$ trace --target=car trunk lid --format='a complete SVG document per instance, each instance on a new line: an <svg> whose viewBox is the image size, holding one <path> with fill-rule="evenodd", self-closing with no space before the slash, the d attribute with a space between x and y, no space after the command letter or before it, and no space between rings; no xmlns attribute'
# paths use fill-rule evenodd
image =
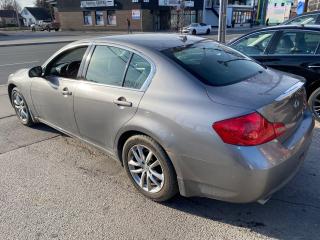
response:
<svg viewBox="0 0 320 240"><path fill-rule="evenodd" d="M250 78L235 84L219 87L207 86L207 92L211 100L219 103L248 109L248 111L257 111L269 121L275 123L277 122L285 124L286 130L284 134L278 139L281 141L285 141L292 133L298 125L302 118L303 113L306 108L306 94L303 86L304 84L300 80L282 72L267 69L267 70Z"/></svg>

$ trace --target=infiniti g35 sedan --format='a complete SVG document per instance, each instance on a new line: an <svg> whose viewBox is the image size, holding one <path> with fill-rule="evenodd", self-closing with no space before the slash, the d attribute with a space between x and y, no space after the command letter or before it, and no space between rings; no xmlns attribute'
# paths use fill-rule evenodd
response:
<svg viewBox="0 0 320 240"><path fill-rule="evenodd" d="M286 184L296 174L304 159L311 141L314 124L313 116L307 106L304 83L297 79L284 73L264 67L237 51L213 41L193 36L180 36L172 34L134 35L113 36L71 43L56 53L41 66L18 71L9 77L8 89L11 102L21 123L28 126L40 122L46 124L68 135L76 137L104 151L119 160L125 169L132 183L141 193L155 201L166 201L179 192L183 197L199 196L240 203L257 201L264 202L276 191Z"/></svg>

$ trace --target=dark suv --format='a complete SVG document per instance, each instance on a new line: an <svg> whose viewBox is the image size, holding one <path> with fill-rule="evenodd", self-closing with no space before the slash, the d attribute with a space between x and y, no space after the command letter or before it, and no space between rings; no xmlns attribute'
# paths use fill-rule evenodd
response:
<svg viewBox="0 0 320 240"><path fill-rule="evenodd" d="M253 58L266 66L283 71L302 76L306 79L306 87L308 98L308 102L317 120L320 121L320 38L320 26L316 25L301 26L291 25L280 25L274 27L264 28L247 34L237 39L230 42L229 46Z"/></svg>

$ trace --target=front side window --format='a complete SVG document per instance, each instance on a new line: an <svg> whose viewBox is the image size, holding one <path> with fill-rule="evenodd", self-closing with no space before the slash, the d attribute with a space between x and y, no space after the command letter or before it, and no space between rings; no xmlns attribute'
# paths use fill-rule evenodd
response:
<svg viewBox="0 0 320 240"><path fill-rule="evenodd" d="M103 11L96 11L95 14L96 25L101 26L105 25L104 24L104 22Z"/></svg>
<svg viewBox="0 0 320 240"><path fill-rule="evenodd" d="M162 52L207 85L218 86L224 86L242 81L264 71L264 68L260 65L242 54L230 48L212 41L210 40L205 40L195 44L168 49Z"/></svg>
<svg viewBox="0 0 320 240"><path fill-rule="evenodd" d="M83 14L84 25L91 25L93 24L92 19L91 12L89 11L84 11Z"/></svg>
<svg viewBox="0 0 320 240"><path fill-rule="evenodd" d="M301 24L308 25L306 24L311 25L315 24L317 19L318 15L305 15L307 16L298 17L292 20L287 22L286 25L297 25Z"/></svg>
<svg viewBox="0 0 320 240"><path fill-rule="evenodd" d="M74 79L77 77L81 62L87 49L87 46L83 46L81 47L76 48L69 50L67 50L59 55L50 62L47 66L45 71L45 75L50 76L57 76L61 77Z"/></svg>
<svg viewBox="0 0 320 240"><path fill-rule="evenodd" d="M127 64L130 58L131 54L129 51L114 47L104 46L97 46L93 53L87 70L86 79L88 81L109 85L118 86L122 86L125 72Z"/></svg>
<svg viewBox="0 0 320 240"><path fill-rule="evenodd" d="M275 46L275 49L270 53L273 54L313 54L316 52L318 45L320 41L320 34L315 32L297 31L298 32L291 31L293 32L286 32L282 33L282 34Z"/></svg>
<svg viewBox="0 0 320 240"><path fill-rule="evenodd" d="M244 38L232 45L233 48L248 55L263 55L273 35L273 32L261 32L263 33L258 33L250 35Z"/></svg>
<svg viewBox="0 0 320 240"><path fill-rule="evenodd" d="M148 77L151 71L151 67L150 63L140 56L135 54L134 54L130 62L126 75L124 83L124 87L132 88L136 89L140 89Z"/></svg>

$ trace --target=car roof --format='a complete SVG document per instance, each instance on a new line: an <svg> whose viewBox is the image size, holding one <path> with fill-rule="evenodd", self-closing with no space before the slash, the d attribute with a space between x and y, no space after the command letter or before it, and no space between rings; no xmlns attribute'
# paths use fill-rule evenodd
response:
<svg viewBox="0 0 320 240"><path fill-rule="evenodd" d="M262 28L257 31L264 30L276 30L289 29L308 30L320 30L320 25L303 25L299 24L301 25L279 25L268 27Z"/></svg>
<svg viewBox="0 0 320 240"><path fill-rule="evenodd" d="M135 47L146 48L159 51L180 46L185 45L193 44L205 39L203 38L194 36L174 34L152 33L154 34L135 34L117 35L109 36L94 38L89 41L99 43L113 43L130 47ZM88 39L83 41L79 41L76 43L83 42L88 42Z"/></svg>

